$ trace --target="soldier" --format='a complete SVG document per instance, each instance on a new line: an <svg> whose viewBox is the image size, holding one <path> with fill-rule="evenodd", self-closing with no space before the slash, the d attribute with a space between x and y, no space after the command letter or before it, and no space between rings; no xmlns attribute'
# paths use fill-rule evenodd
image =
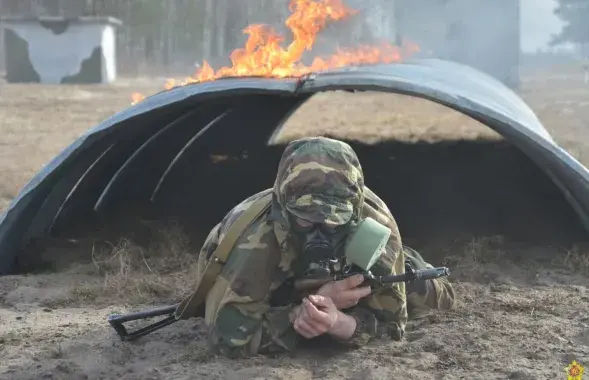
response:
<svg viewBox="0 0 589 380"><path fill-rule="evenodd" d="M286 148L280 161L274 186L248 198L231 210L209 234L199 255L198 274L200 280L231 226L238 223L238 218L262 199L268 199L269 207L256 215L242 230L231 249L228 258L206 292L204 321L209 331L209 347L216 353L233 358L294 350L301 340L324 336L351 347L359 347L374 339L402 340L408 315L434 309L451 309L455 303L454 289L445 278L396 284L374 289L362 285L363 275L358 275L324 285L298 303L291 300L273 301L282 285L289 279L302 274L314 263L318 250L338 250L344 245L350 223L369 216L393 231L383 254L371 269L374 275L400 274L404 272L404 263L408 258L416 269L432 268L416 251L402 245L401 238L394 218L383 201L364 185L363 172L356 154L348 144L324 136L294 140ZM194 316L185 303L178 308L177 315L181 319Z"/></svg>

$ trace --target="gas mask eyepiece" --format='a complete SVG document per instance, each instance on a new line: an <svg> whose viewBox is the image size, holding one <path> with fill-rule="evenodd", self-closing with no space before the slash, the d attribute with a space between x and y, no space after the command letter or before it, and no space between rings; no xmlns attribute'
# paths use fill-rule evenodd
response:
<svg viewBox="0 0 589 380"><path fill-rule="evenodd" d="M300 267L301 271L307 274L319 273L324 274L331 274L336 268L342 257L342 244L345 240L347 225L334 226L321 223L313 223L293 216L291 220L291 224L294 233L297 238L301 252L299 259Z"/></svg>

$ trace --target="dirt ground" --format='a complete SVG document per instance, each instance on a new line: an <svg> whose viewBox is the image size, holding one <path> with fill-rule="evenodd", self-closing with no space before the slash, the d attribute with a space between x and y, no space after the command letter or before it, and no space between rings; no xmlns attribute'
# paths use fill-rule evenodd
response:
<svg viewBox="0 0 589 380"><path fill-rule="evenodd" d="M439 257L429 258L434 265L447 265L453 269L452 280L460 299L456 310L431 315L410 324L403 342L376 342L356 351L344 351L309 348L288 356L231 361L210 356L204 349L204 336L198 321L182 321L135 343L121 343L105 320L109 314L133 311L174 300L189 291L182 280L193 273L195 254L184 243L184 232L173 227L156 231L162 238L160 244L144 249L128 241L114 242L112 247L83 252L91 261L68 263L51 272L0 278L0 378L5 379L315 379L566 379L564 367L573 360L589 365L589 257L583 247L522 246L503 242L501 236L481 237L460 241L446 248ZM161 89L162 79L122 80L111 86L0 85L0 210L6 207L14 196L41 167L88 128L129 105L130 92L139 91L149 94ZM299 110L291 119L281 139L323 132L366 139L391 138L415 141L419 140L499 138L495 133L465 117L429 103L396 95L368 94L321 94ZM538 73L526 76L521 93L559 143L584 164L589 166L589 141L586 129L589 124L589 87L580 84L579 76L568 77L559 73Z"/></svg>

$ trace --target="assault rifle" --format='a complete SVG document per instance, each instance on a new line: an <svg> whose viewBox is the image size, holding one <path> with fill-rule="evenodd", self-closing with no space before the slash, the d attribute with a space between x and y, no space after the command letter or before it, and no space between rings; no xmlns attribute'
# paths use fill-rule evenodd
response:
<svg viewBox="0 0 589 380"><path fill-rule="evenodd" d="M409 259L405 263L405 273L396 275L378 276L373 275L370 271L354 270L353 269L345 273L337 272L332 274L328 271L316 273L294 280L293 286L296 291L302 291L319 288L326 283L333 281L338 281L360 274L364 275L364 281L361 286L370 285L372 289L403 282L408 283L417 280L430 280L450 275L450 270L446 267L440 267L414 270Z"/></svg>
<svg viewBox="0 0 589 380"><path fill-rule="evenodd" d="M405 273L396 275L382 276L375 276L369 271L360 271L352 270L346 273L317 273L294 280L293 284L296 291L308 291L312 289L317 289L328 282L341 280L360 273L364 276L365 282L362 284L369 284L373 289L396 283L404 282L407 283L418 280L430 280L450 275L449 269L445 267L440 267L414 270L409 261L405 261ZM116 314L109 316L108 321L123 341L131 341L146 335L178 321L175 314L178 304L158 308L139 312L120 315ZM128 332L124 324L127 322L146 319L164 315L168 317L133 332Z"/></svg>
<svg viewBox="0 0 589 380"><path fill-rule="evenodd" d="M366 282L373 288L380 287L395 283L434 279L450 275L448 268L444 267L414 270L409 261L405 261L405 273L397 275L381 276L374 275L369 271L385 250L385 246L391 234L391 230L368 216L354 226L343 257L339 259L320 260L317 264L319 268L312 273L294 280L294 290L299 292L312 291L331 281L338 281L362 272ZM107 319L122 340L130 341L169 325L179 320L176 316L176 312L181 303L174 305L140 312L121 315L112 315ZM220 254L220 246L215 252L214 256L202 277L208 279L207 284L194 292L202 296L207 293L215 278L221 271L221 262L226 262L229 249L226 245ZM164 319L133 332L128 332L123 323L154 317L162 315L168 315ZM204 297L196 301L198 308L196 315L203 315ZM234 237L238 234L226 234ZM215 271L216 275L209 275Z"/></svg>

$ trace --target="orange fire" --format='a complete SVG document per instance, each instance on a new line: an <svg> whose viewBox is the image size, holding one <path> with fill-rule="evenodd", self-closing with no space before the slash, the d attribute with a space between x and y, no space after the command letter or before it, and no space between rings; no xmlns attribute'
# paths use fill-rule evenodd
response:
<svg viewBox="0 0 589 380"><path fill-rule="evenodd" d="M353 65L399 62L404 57L420 50L415 44L405 44L401 47L385 43L378 46L361 46L357 48L339 49L329 58L316 57L308 67L301 62L302 55L314 46L318 33L325 28L327 22L342 20L359 13L345 6L341 0L291 0L289 7L291 14L284 23L293 34L293 39L289 46L283 47L284 38L269 26L260 24L249 25L243 32L249 36L244 48L234 50L230 55L232 67L223 67L216 71L205 61L193 76L180 81L169 79L164 88L169 89L179 86L227 77L253 76L283 78L300 76L313 72ZM139 93L133 93L132 97L133 105L146 97Z"/></svg>

